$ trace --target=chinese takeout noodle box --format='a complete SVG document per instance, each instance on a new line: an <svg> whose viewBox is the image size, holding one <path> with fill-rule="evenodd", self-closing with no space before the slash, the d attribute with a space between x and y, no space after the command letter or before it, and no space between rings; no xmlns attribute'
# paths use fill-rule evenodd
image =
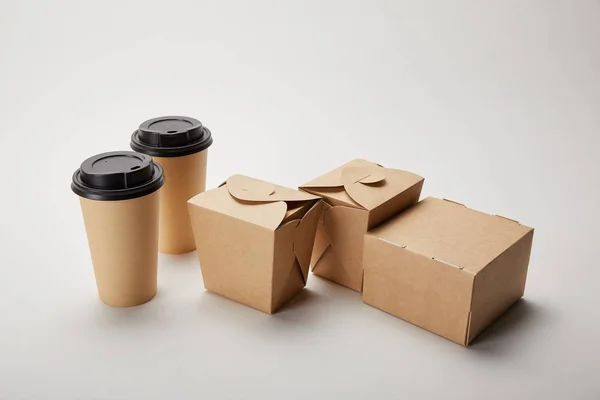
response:
<svg viewBox="0 0 600 400"><path fill-rule="evenodd" d="M188 201L189 212L205 287L209 290L267 313L273 313L306 285L316 228L323 206L318 196L283 187L241 175L234 175L218 188L201 193Z"/></svg>
<svg viewBox="0 0 600 400"><path fill-rule="evenodd" d="M363 275L363 237L366 232L393 216L418 202L424 180L421 176L406 171L386 168L374 163L360 159L356 159L316 179L301 186L300 190L322 197L325 204L322 219L319 224L311 264L313 273L357 291L362 291Z"/></svg>

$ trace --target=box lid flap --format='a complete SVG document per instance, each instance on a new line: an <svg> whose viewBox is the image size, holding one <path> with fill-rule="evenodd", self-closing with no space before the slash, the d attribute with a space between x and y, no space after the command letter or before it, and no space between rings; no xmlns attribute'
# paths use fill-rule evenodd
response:
<svg viewBox="0 0 600 400"><path fill-rule="evenodd" d="M477 273L507 249L533 229L508 219L487 214L470 209L459 203L428 197L384 224L369 233L386 241L405 247L411 251L431 257L451 267L475 274Z"/></svg>
<svg viewBox="0 0 600 400"><path fill-rule="evenodd" d="M360 159L356 159L300 187L314 193L338 198L338 200L347 201L346 194L350 199L349 205L357 204L367 210L373 210L400 193L423 180L420 176L406 171L386 168L374 163ZM327 188L339 188L342 193L329 192L320 194L319 190Z"/></svg>
<svg viewBox="0 0 600 400"><path fill-rule="evenodd" d="M362 159L355 159L305 184L300 187L305 188L326 188L343 187L344 185L342 178L342 172L345 168L352 167L366 167L377 166L379 165Z"/></svg>
<svg viewBox="0 0 600 400"><path fill-rule="evenodd" d="M218 188L201 193L189 200L190 204L200 206L224 214L232 216L269 229L274 231L286 218L289 213L287 201L293 202L291 214L297 215L298 208L303 202L312 203L318 201L319 197L241 175L234 175Z"/></svg>
<svg viewBox="0 0 600 400"><path fill-rule="evenodd" d="M314 195L270 183L242 175L232 175L226 182L226 186L230 194L239 200L251 202L296 201L311 201L320 198Z"/></svg>

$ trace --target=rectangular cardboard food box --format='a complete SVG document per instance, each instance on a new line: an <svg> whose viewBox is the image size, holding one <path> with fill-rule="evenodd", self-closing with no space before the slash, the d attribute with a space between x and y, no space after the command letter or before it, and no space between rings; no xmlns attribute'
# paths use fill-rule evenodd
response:
<svg viewBox="0 0 600 400"><path fill-rule="evenodd" d="M533 229L503 217L481 213L470 209L459 203L429 197L365 235L364 267L365 271L363 297L364 302L460 344L466 346L493 321L523 296L533 237Z"/></svg>
<svg viewBox="0 0 600 400"><path fill-rule="evenodd" d="M205 287L209 290L267 313L273 313L306 285L317 223L322 210L323 204L317 196L240 175L234 175L218 188L199 194L188 201L189 212Z"/></svg>
<svg viewBox="0 0 600 400"><path fill-rule="evenodd" d="M363 245L365 233L397 213L415 204L419 199L424 179L416 174L400 170L385 168L377 164L360 159L356 159L335 169L324 175L301 186L300 190L322 197L326 205L319 223L311 263L313 273L360 292L363 285Z"/></svg>

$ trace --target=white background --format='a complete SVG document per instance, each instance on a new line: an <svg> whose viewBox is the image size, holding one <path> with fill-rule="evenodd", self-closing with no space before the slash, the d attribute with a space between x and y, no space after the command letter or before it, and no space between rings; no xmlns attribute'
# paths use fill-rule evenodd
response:
<svg viewBox="0 0 600 400"><path fill-rule="evenodd" d="M482 398L600 398L599 226L600 180L600 2L595 0L313 1L182 2L74 1L41 2L0 0L0 211L0 399L143 399ZM211 129L216 143L210 148L208 184L212 188L234 172L294 187L357 156L425 176L424 194L449 198L480 210L516 219L536 229L525 297L472 346L466 349L361 303L360 295L312 276L302 294L278 315L266 315L204 291L196 254L159 257L159 295L147 305L129 309L111 309L98 300L77 196L69 190L71 175L84 159L99 152L128 148L130 134L144 119L171 114L195 116Z"/></svg>

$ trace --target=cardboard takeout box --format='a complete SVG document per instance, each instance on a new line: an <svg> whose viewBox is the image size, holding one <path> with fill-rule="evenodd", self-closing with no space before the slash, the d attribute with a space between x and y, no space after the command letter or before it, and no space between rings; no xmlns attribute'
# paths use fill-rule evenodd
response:
<svg viewBox="0 0 600 400"><path fill-rule="evenodd" d="M459 203L429 197L365 235L364 269L365 267L363 298L364 302L453 341L466 346L493 321L523 296L533 237L533 229L503 217L481 213L470 209Z"/></svg>
<svg viewBox="0 0 600 400"><path fill-rule="evenodd" d="M306 285L317 223L323 207L319 197L298 191L240 175L234 175L218 188L200 194L189 200L188 206L199 259L206 289L227 297L267 313L273 313Z"/></svg>
<svg viewBox="0 0 600 400"><path fill-rule="evenodd" d="M416 174L400 170L384 168L377 164L360 159L356 159L300 187L305 192L321 196L326 203L322 218L319 223L311 264L313 273L357 291L361 291L363 282L363 248L364 234L371 229L397 213L415 204L419 199L424 179Z"/></svg>

